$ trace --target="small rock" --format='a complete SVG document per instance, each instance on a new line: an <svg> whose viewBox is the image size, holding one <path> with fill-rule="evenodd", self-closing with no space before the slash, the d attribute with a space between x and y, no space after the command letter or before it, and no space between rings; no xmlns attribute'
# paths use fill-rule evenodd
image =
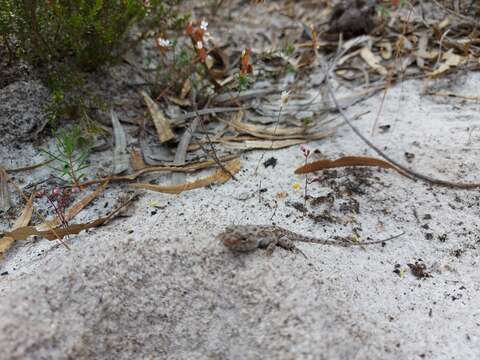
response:
<svg viewBox="0 0 480 360"><path fill-rule="evenodd" d="M43 128L48 120L44 110L45 105L47 105L49 97L49 90L37 81L18 81L0 89L0 132L2 135L0 139L0 143L5 144L17 141L29 141Z"/></svg>

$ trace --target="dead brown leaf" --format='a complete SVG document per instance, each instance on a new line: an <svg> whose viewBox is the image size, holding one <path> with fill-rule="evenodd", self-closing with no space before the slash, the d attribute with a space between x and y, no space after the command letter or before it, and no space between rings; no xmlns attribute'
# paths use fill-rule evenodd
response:
<svg viewBox="0 0 480 360"><path fill-rule="evenodd" d="M150 113L155 126L160 143L164 143L176 137L171 129L169 121L165 117L159 107L157 103L143 90L141 93L147 106Z"/></svg>
<svg viewBox="0 0 480 360"><path fill-rule="evenodd" d="M15 222L12 228L14 230L28 225L31 219L33 211L33 194L28 200L21 214ZM6 235L0 238L0 259L11 246L16 239L10 236Z"/></svg>
<svg viewBox="0 0 480 360"><path fill-rule="evenodd" d="M222 169L218 169L214 174L203 178L198 179L192 182L183 184L175 185L159 185L144 183L140 183L132 184L131 187L155 191L164 193L177 194L189 190L205 187L212 184L223 184L231 178L231 174L233 175L239 172L241 168L241 164L239 159L235 159L225 164L225 169L231 173L229 174Z"/></svg>
<svg viewBox="0 0 480 360"><path fill-rule="evenodd" d="M37 226L23 226L1 235L11 238L16 241L21 240L25 240L30 236L37 236L51 240L61 239L68 235L72 235L77 234L81 231L100 226L104 224L118 214L122 210L132 202L134 196L119 207L106 216L87 223L79 224L71 224L65 227L59 227L46 230L39 230Z"/></svg>
<svg viewBox="0 0 480 360"><path fill-rule="evenodd" d="M347 156L335 160L331 160L327 159L314 161L300 167L295 170L295 174L305 174L321 170L329 169L334 168L356 166L371 166L380 167L386 169L392 169L396 171L405 176L406 176L404 172L386 161L379 159L370 157L356 156Z"/></svg>
<svg viewBox="0 0 480 360"><path fill-rule="evenodd" d="M131 150L130 155L130 162L133 170L136 171L146 168L148 166L144 161L141 153L141 149L135 148Z"/></svg>
<svg viewBox="0 0 480 360"><path fill-rule="evenodd" d="M215 160L204 160L180 165L176 165L172 164L168 165L148 166L143 169L139 170L133 174L121 176L113 176L105 177L100 179L87 181L83 183L79 184L79 186L87 186L102 183L106 181L112 182L116 182L127 181L125 182L133 181L143 174L154 172L183 172L187 173L190 172L194 172L203 169L208 168L216 164ZM219 161L226 161L238 158L238 155L226 155L228 156L219 157Z"/></svg>

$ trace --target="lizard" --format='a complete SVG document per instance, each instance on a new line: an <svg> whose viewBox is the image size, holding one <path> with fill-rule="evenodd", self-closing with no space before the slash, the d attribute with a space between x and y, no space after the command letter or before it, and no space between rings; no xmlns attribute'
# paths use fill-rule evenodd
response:
<svg viewBox="0 0 480 360"><path fill-rule="evenodd" d="M290 231L279 226L271 225L254 225L248 224L246 225L231 225L226 227L224 231L217 235L217 239L221 241L225 246L231 250L239 252L245 252L252 251L258 248L266 248L269 255L272 254L276 246L278 246L290 251L300 252L305 256L294 244L296 242L302 242L343 247L358 246L380 244L397 238L404 234L404 232L382 240L355 243L353 242L343 242L330 240L326 240L303 235Z"/></svg>

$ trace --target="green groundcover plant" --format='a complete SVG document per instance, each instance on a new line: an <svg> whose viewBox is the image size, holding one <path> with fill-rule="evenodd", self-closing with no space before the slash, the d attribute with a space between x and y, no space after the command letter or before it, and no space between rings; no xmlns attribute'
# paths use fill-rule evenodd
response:
<svg viewBox="0 0 480 360"><path fill-rule="evenodd" d="M95 71L103 65L113 63L119 60L121 54L145 38L184 26L187 16L176 11L181 0L0 0L0 44L7 48L12 58L22 58L41 71L37 72L51 91L52 101L45 109L51 121L63 116L68 116L72 113L84 113L86 104L93 101L81 91L86 73Z"/></svg>
<svg viewBox="0 0 480 360"><path fill-rule="evenodd" d="M144 29L160 31L174 27L181 19L175 11L175 7L181 0L152 0L148 1L140 0L0 0L0 36L11 51L35 65L46 65L56 61L67 62L84 71L91 71L108 62L117 58L118 54L132 45L132 38L128 35L133 25L139 25Z"/></svg>

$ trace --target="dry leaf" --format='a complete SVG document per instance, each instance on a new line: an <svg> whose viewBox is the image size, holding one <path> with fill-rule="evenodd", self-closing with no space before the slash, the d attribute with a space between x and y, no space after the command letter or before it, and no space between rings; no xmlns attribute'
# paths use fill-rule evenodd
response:
<svg viewBox="0 0 480 360"><path fill-rule="evenodd" d="M79 184L79 186L86 186L103 183L106 181L113 182L127 181L128 182L132 181L144 174L154 172L193 172L210 167L216 164L214 160L206 160L204 161L192 162L187 164L181 165L172 165L174 164L167 165L149 166L143 169L139 170L133 174L121 176L111 176L95 180L86 181L86 182ZM219 157L219 161L228 161L233 159L238 158L238 155L226 155L228 156Z"/></svg>
<svg viewBox="0 0 480 360"><path fill-rule="evenodd" d="M445 28L449 25L450 25L451 22L449 17L446 18L437 25L438 29L440 29L440 30Z"/></svg>
<svg viewBox="0 0 480 360"><path fill-rule="evenodd" d="M108 218L101 218L94 221L88 223L82 224L71 224L65 227L52 229L48 230L39 230L34 226L28 226L22 227L12 231L5 234L6 237L10 237L16 240L24 240L33 235L42 237L51 240L60 239L68 235L78 234L80 231L99 226L105 222Z"/></svg>
<svg viewBox="0 0 480 360"><path fill-rule="evenodd" d="M404 172L391 164L383 160L375 158L370 157L356 156L347 156L335 160L331 160L327 159L314 161L300 167L295 170L295 174L305 174L321 170L329 169L334 168L354 166L373 166L380 167L386 169L392 169L396 171L405 176L406 176Z"/></svg>
<svg viewBox="0 0 480 360"><path fill-rule="evenodd" d="M372 68L380 74L384 76L388 73L386 69L381 65L380 64L380 59L375 55L374 55L368 47L363 47L360 52L360 55L365 62Z"/></svg>
<svg viewBox="0 0 480 360"><path fill-rule="evenodd" d="M116 113L111 109L111 119L113 128L113 132L114 142L115 146L113 152L113 171L114 175L116 175L125 172L129 167L129 162L127 148L127 143L126 134L124 129L120 122Z"/></svg>
<svg viewBox="0 0 480 360"><path fill-rule="evenodd" d="M55 160L51 159L50 160L44 161L43 162L31 165L18 168L8 169L6 169L7 174L8 173L12 173L26 171L35 169L43 166L48 164L53 161Z"/></svg>
<svg viewBox="0 0 480 360"><path fill-rule="evenodd" d="M217 80L224 78L229 68L229 64L228 57L224 52L224 51L219 48L214 48L210 50L205 63L207 69L211 77Z"/></svg>
<svg viewBox="0 0 480 360"><path fill-rule="evenodd" d="M231 126L236 130L240 132L244 132L252 135L259 138L268 139L285 139L285 137L308 137L314 134L308 134L305 127L291 127L285 128L285 127L257 125L252 124L243 122L241 120L243 117L244 112L239 112L234 115L231 121L222 121Z"/></svg>
<svg viewBox="0 0 480 360"><path fill-rule="evenodd" d="M304 139L292 139L290 140L279 140L275 141L267 140L248 140L241 142L221 142L225 147L229 149L246 150L261 149L265 149L269 150L278 149L289 147L295 145L303 144L309 142ZM325 132L323 137L327 137L333 133L333 131L329 132L330 133Z"/></svg>
<svg viewBox="0 0 480 360"><path fill-rule="evenodd" d="M192 88L192 83L189 77L183 84L180 95L180 99L185 99L190 92Z"/></svg>
<svg viewBox="0 0 480 360"><path fill-rule="evenodd" d="M31 219L33 211L33 193L28 200L21 214L14 224L11 230L14 230L28 225ZM4 235L0 240L0 259L11 246L16 239L10 236Z"/></svg>
<svg viewBox="0 0 480 360"><path fill-rule="evenodd" d="M465 58L459 55L453 53L453 49L450 49L450 50L442 55L442 59L446 61L440 65L439 68L432 72L428 74L429 76L434 77L443 73L447 71L452 67L454 67L462 64L466 62Z"/></svg>
<svg viewBox="0 0 480 360"><path fill-rule="evenodd" d="M383 59L387 60L391 59L392 55L392 46L390 42L387 41L379 43L380 48L380 52Z"/></svg>
<svg viewBox="0 0 480 360"><path fill-rule="evenodd" d="M176 194L180 193L184 191L195 189L208 186L215 183L219 184L223 184L231 178L231 174L233 175L239 172L241 168L240 159L236 159L229 162L224 165L226 169L230 172L230 174L226 172L222 169L218 169L214 174L203 178L198 179L190 183L175 185L167 186L169 185L157 185L145 183L139 183L130 185L135 188L145 189L165 193Z"/></svg>
<svg viewBox="0 0 480 360"><path fill-rule="evenodd" d="M157 133L160 143L164 143L170 140L175 138L175 136L171 129L169 121L166 118L156 102L152 99L150 97L144 90L141 93L148 108L157 131Z"/></svg>
<svg viewBox="0 0 480 360"><path fill-rule="evenodd" d="M178 98L171 96L167 96L168 100L172 102L174 104L182 107L186 107L191 106L191 104L190 99L184 99ZM174 126L177 124L173 124Z"/></svg>
<svg viewBox="0 0 480 360"><path fill-rule="evenodd" d="M140 149L136 148L135 148L131 150L130 157L130 162L132 167L134 171L137 171L146 168L148 165L144 162L142 154Z"/></svg>
<svg viewBox="0 0 480 360"><path fill-rule="evenodd" d="M34 235L51 240L61 239L68 235L78 234L80 231L96 227L102 225L111 219L127 206L129 205L135 196L133 196L126 202L106 216L87 223L79 224L73 224L63 227L58 227L54 229L40 230L35 226L23 226L1 235L11 238L15 240L26 240L30 236Z"/></svg>
<svg viewBox="0 0 480 360"><path fill-rule="evenodd" d="M421 55L425 54L427 50L428 41L427 32L422 32L420 38L418 42L418 49L415 55L417 56L416 63L417 61L417 66L422 69L424 68L425 64L424 59Z"/></svg>
<svg viewBox="0 0 480 360"><path fill-rule="evenodd" d="M11 206L10 196L8 186L8 177L4 168L0 166L0 210L5 211L7 211Z"/></svg>

